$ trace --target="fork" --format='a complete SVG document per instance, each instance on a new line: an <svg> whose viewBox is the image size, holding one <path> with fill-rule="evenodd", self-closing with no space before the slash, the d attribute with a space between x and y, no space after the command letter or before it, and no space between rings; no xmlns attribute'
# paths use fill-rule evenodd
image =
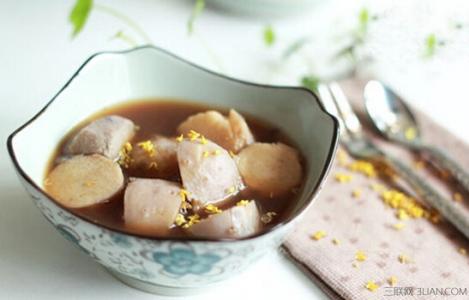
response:
<svg viewBox="0 0 469 300"><path fill-rule="evenodd" d="M444 197L420 177L409 167L397 158L383 151L372 142L364 133L360 122L353 110L347 98L338 83L332 82L328 84L319 84L318 91L322 102L327 111L338 118L339 122L341 141L349 153L356 158L383 162L389 166L405 180L408 182L418 196L434 208L469 239L469 219L453 201Z"/></svg>

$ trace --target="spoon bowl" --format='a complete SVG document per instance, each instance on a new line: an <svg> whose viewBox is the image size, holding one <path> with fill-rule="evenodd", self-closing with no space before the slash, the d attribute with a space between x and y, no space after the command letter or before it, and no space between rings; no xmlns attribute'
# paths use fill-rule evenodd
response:
<svg viewBox="0 0 469 300"><path fill-rule="evenodd" d="M409 146L415 146L415 144L420 144L421 136L418 127L416 119L408 107L398 95L377 80L371 80L366 85L364 91L364 97L366 110L376 129L387 138L391 140L406 144Z"/></svg>
<svg viewBox="0 0 469 300"><path fill-rule="evenodd" d="M378 81L372 80L366 84L364 91L365 108L372 122L381 135L390 140L401 144L428 157L428 159L433 165L442 170L449 172L462 188L469 192L469 173L461 167L458 161L447 154L445 150L423 143L416 119L404 101L387 87ZM469 237L469 225L468 227L461 230Z"/></svg>

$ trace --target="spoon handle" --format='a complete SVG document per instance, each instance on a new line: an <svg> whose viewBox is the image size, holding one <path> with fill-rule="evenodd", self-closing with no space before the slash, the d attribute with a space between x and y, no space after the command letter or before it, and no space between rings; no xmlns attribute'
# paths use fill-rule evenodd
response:
<svg viewBox="0 0 469 300"><path fill-rule="evenodd" d="M445 170L447 170L460 184L468 193L469 191L469 173L466 171L453 159L444 151L438 148L430 146L424 146L423 150L436 160L436 163Z"/></svg>
<svg viewBox="0 0 469 300"><path fill-rule="evenodd" d="M410 168L399 160L399 159L385 154L385 161L409 183L413 187L415 192L425 201L434 208L460 231L469 239L469 215L465 214L463 210L455 204L456 202L444 197L419 176Z"/></svg>

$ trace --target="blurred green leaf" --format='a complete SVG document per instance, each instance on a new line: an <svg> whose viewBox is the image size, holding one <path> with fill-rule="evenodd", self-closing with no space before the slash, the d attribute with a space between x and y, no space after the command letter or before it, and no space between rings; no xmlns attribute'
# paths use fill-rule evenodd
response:
<svg viewBox="0 0 469 300"><path fill-rule="evenodd" d="M302 86L314 92L317 92L317 89L320 82L320 78L314 75L308 75L302 77L301 82Z"/></svg>
<svg viewBox="0 0 469 300"><path fill-rule="evenodd" d="M83 28L88 18L90 12L93 6L93 1L91 0L77 0L69 16L69 20L73 27L72 36L73 37L77 36L77 35Z"/></svg>
<svg viewBox="0 0 469 300"><path fill-rule="evenodd" d="M274 44L276 38L275 33L271 25L269 25L264 28L263 36L264 42L267 46L270 46Z"/></svg>
<svg viewBox="0 0 469 300"><path fill-rule="evenodd" d="M425 40L425 55L428 57L430 57L434 55L436 50L437 44L437 38L435 34L433 33L427 36Z"/></svg>
<svg viewBox="0 0 469 300"><path fill-rule="evenodd" d="M366 34L367 30L368 30L368 26L370 19L370 17L369 12L367 8L362 8L359 13L358 17L359 25L359 30L362 35Z"/></svg>
<svg viewBox="0 0 469 300"><path fill-rule="evenodd" d="M362 8L359 13L359 21L360 25L365 26L367 25L370 19L369 14L369 12L367 8Z"/></svg>
<svg viewBox="0 0 469 300"><path fill-rule="evenodd" d="M287 47L282 56L284 58L282 59L287 59L294 54L300 50L304 45L308 44L311 40L311 39L307 37L303 37L295 41L290 45Z"/></svg>
<svg viewBox="0 0 469 300"><path fill-rule="evenodd" d="M188 31L188 34L192 34L194 26L195 21L202 12L205 7L205 0L196 0L195 4L194 5L192 13L188 21L187 27Z"/></svg>

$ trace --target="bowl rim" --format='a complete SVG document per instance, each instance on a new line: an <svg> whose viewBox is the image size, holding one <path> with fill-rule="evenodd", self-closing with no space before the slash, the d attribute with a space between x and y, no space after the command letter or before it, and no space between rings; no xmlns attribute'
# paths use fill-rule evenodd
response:
<svg viewBox="0 0 469 300"><path fill-rule="evenodd" d="M103 228L111 232L136 238L157 241L207 242L233 242L251 240L267 235L287 225L304 214L307 209L311 206L321 189L325 180L331 169L333 160L335 156L338 146L339 132L339 123L335 116L329 113L324 106L315 93L308 89L300 86L289 86L262 84L248 81L232 77L207 69L159 47L152 45L143 45L124 50L110 51L101 51L94 54L87 58L73 74L70 78L48 102L32 117L8 136L7 143L7 149L13 164L17 172L23 179L43 196L55 205L88 224ZM13 140L15 136L41 116L57 98L70 84L80 74L82 69L91 61L99 56L106 55L124 55L146 49L150 49L164 54L201 71L220 78L242 84L255 87L275 89L284 89L302 91L306 91L316 102L319 106L322 112L332 120L333 124L333 135L325 165L321 172L319 179L310 193L304 197L309 198L296 214L291 215L279 223L254 235L241 238L203 238L181 237L155 237L139 234L126 232L126 231L110 227L87 219L79 215L52 198L41 187L37 185L21 167L16 156L13 145Z"/></svg>

